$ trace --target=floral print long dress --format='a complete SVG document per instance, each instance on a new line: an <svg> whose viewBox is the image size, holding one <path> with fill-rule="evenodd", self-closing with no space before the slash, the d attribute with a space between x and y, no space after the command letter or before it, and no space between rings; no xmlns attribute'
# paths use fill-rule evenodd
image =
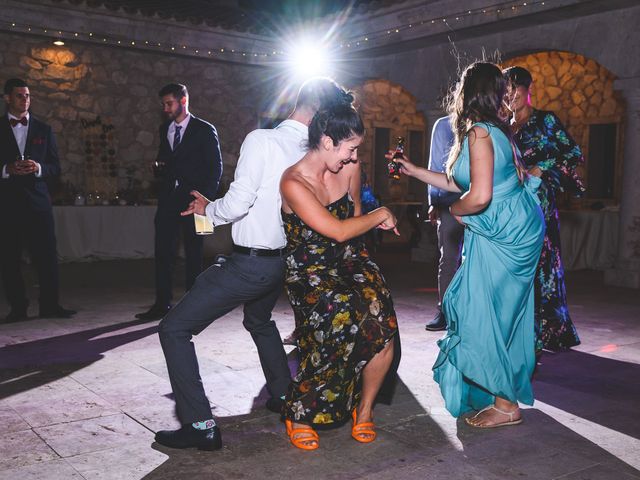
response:
<svg viewBox="0 0 640 480"><path fill-rule="evenodd" d="M397 321L390 293L377 266L370 258L362 242L358 240L337 243L312 230L294 214L283 213L288 253L286 261L286 290L295 315L297 343L300 355L300 365L286 396L285 415L293 421L313 425L340 423L350 418L351 411L358 404L361 390L361 372L366 365L397 333ZM352 205L347 195L327 206L331 214L343 220L352 214Z"/></svg>
<svg viewBox="0 0 640 480"><path fill-rule="evenodd" d="M565 349L580 344L579 337L570 317L567 305L563 266L561 260L560 227L556 198L556 191L569 191L575 194L581 194L586 190L576 171L576 167L584 161L580 148L567 132L556 115L551 112L533 109L532 114L526 123L513 136L522 154L526 168L539 167L542 172L542 184L538 192L546 223L546 232L535 283L535 292L536 312L535 317L536 339L536 351Z"/></svg>

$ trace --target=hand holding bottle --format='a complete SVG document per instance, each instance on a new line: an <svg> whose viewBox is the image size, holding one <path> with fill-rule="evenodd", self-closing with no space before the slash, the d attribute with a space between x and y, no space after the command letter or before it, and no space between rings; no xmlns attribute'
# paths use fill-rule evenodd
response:
<svg viewBox="0 0 640 480"><path fill-rule="evenodd" d="M407 157L403 155L399 156L395 156L397 151L391 150L385 156L390 162L392 158L399 166L399 171L409 176L414 177L419 167L410 162Z"/></svg>
<svg viewBox="0 0 640 480"><path fill-rule="evenodd" d="M399 158L402 158L404 154L404 145L405 139L402 137L397 137L397 145L395 150L389 153L393 153L391 156L385 155L388 161L388 167L389 177L396 180L400 180L400 171L399 164L395 161Z"/></svg>

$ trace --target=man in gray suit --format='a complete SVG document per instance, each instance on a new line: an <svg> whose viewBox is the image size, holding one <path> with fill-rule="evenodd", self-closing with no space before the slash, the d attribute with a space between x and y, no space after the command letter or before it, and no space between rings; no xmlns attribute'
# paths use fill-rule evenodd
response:
<svg viewBox="0 0 640 480"><path fill-rule="evenodd" d="M447 329L447 322L441 307L444 294L459 265L464 229L449 212L450 205L460 198L460 193L448 192L429 185L428 189L429 217L431 223L437 226L438 247L440 253L438 275L438 289L439 295L438 312L434 319L427 323L425 328L429 331L438 331ZM442 117L435 121L432 131L428 169L435 171L444 172L449 152L454 140L454 136L448 117Z"/></svg>

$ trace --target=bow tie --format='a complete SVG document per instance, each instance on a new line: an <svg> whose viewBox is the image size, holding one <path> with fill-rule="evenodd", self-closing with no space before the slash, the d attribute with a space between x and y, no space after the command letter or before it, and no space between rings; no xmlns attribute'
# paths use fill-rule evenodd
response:
<svg viewBox="0 0 640 480"><path fill-rule="evenodd" d="M26 126L28 125L28 119L25 117L20 118L22 119L10 119L10 123L12 127L14 127L19 124Z"/></svg>

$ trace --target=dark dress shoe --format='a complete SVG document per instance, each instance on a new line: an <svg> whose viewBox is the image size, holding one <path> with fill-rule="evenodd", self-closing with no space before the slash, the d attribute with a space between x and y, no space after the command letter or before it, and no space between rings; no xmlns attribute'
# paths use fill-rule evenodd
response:
<svg viewBox="0 0 640 480"><path fill-rule="evenodd" d="M285 402L283 399L275 397L270 397L266 402L266 408L273 413L282 414L283 409Z"/></svg>
<svg viewBox="0 0 640 480"><path fill-rule="evenodd" d="M146 321L162 319L167 313L171 307L170 305L162 305L154 304L148 311L141 313L135 315L135 318Z"/></svg>
<svg viewBox="0 0 640 480"><path fill-rule="evenodd" d="M221 432L217 425L205 430L195 429L192 425L188 424L177 430L170 430L158 431L155 436L155 441L160 444L167 447L179 449L196 448L200 450L212 451L222 448Z"/></svg>
<svg viewBox="0 0 640 480"><path fill-rule="evenodd" d="M442 331L447 329L447 325L445 317L443 313L439 312L434 319L426 324L425 329L428 331Z"/></svg>
<svg viewBox="0 0 640 480"><path fill-rule="evenodd" d="M26 310L15 310L13 308L5 318L3 323L10 323L23 321L28 319Z"/></svg>
<svg viewBox="0 0 640 480"><path fill-rule="evenodd" d="M295 330L292 333L285 337L282 341L283 345L297 346L297 338Z"/></svg>
<svg viewBox="0 0 640 480"><path fill-rule="evenodd" d="M70 309L66 309L58 305L54 307L50 308L44 308L40 310L39 317L44 318L70 318L78 312Z"/></svg>

